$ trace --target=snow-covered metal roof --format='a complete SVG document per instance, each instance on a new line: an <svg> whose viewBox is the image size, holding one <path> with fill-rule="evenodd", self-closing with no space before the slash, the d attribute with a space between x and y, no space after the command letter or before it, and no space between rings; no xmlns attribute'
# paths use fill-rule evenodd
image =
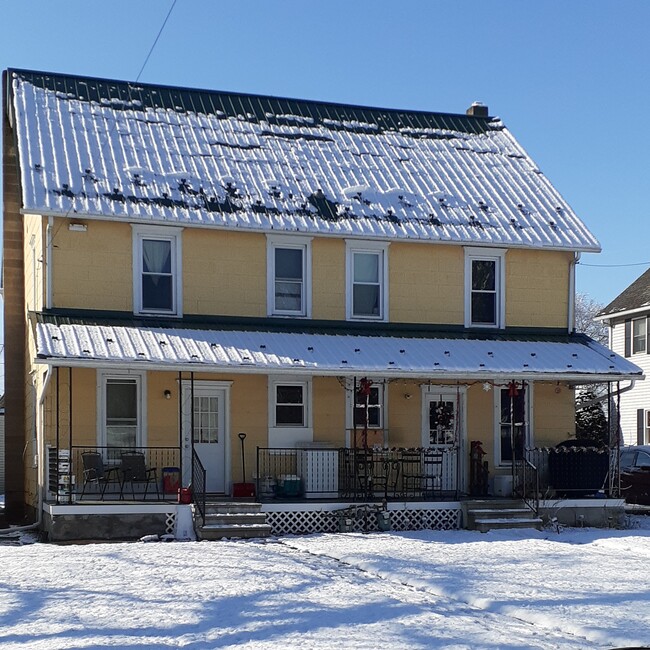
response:
<svg viewBox="0 0 650 650"><path fill-rule="evenodd" d="M281 373L344 376L366 374L394 377L453 379L458 378L523 378L614 381L618 379L642 377L642 372L637 366L583 335L553 340L524 340L448 338L429 338L285 332L166 328L56 322L54 318L36 321L37 361L58 365L100 365L104 367L113 364L175 370L258 373Z"/></svg>
<svg viewBox="0 0 650 650"><path fill-rule="evenodd" d="M10 72L23 193L23 210L29 212L261 231L283 231L370 238L418 240L587 251L600 251L600 245L498 118L371 108L219 92L192 90L14 70Z"/></svg>

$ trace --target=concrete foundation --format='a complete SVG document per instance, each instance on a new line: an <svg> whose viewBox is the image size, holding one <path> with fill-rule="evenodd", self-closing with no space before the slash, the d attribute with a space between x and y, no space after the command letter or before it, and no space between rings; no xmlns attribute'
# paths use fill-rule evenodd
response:
<svg viewBox="0 0 650 650"><path fill-rule="evenodd" d="M597 527L602 528L623 526L625 519L625 502L621 499L568 499L553 501L541 501L539 511L540 516L546 525L555 521L561 524L574 527Z"/></svg>
<svg viewBox="0 0 650 650"><path fill-rule="evenodd" d="M54 542L67 541L96 540L135 540L147 535L173 533L176 509L176 505L168 505L165 509L161 508L156 511L151 510L140 512L135 511L127 512L101 512L100 508L93 512L84 512L78 507L73 507L73 512L69 512L69 507L59 513L55 507L43 513L43 529L49 540Z"/></svg>

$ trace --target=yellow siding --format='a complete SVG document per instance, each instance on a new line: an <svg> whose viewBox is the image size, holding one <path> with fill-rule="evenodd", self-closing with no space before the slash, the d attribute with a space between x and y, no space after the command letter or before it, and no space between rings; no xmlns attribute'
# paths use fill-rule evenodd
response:
<svg viewBox="0 0 650 650"><path fill-rule="evenodd" d="M345 242L340 239L315 238L312 242L312 300L313 306L312 313L313 319L324 319L345 320L345 294L346 288L345 269L346 257Z"/></svg>
<svg viewBox="0 0 650 650"><path fill-rule="evenodd" d="M575 408L574 391L564 384L546 383L544 384L535 384L534 391L535 406L534 415L534 443L536 447L554 446L558 443L575 435Z"/></svg>
<svg viewBox="0 0 650 650"><path fill-rule="evenodd" d="M27 311L40 311L44 305L44 247L45 237L43 220L40 216L30 215L24 215L24 251L25 273L25 306Z"/></svg>
<svg viewBox="0 0 650 650"><path fill-rule="evenodd" d="M464 324L464 251L462 247L430 244L419 244L395 242L389 246L389 312L391 321L402 322L448 324Z"/></svg>
<svg viewBox="0 0 650 650"><path fill-rule="evenodd" d="M185 229L183 233L184 312L195 314L241 315L257 317L266 315L266 238L263 234L194 229Z"/></svg>
<svg viewBox="0 0 650 650"><path fill-rule="evenodd" d="M396 382L388 384L388 399L387 403L388 415L388 443L390 447L419 447L422 443L422 397L420 385L413 382ZM409 399L405 399L405 395L410 395Z"/></svg>
<svg viewBox="0 0 650 650"><path fill-rule="evenodd" d="M346 422L345 418L346 400L346 390L336 378L318 378L313 379L313 413L314 441L331 443L337 446L345 446L345 432Z"/></svg>
<svg viewBox="0 0 650 650"><path fill-rule="evenodd" d="M86 232L69 232L67 219L56 219L54 224L53 271L53 299L55 307L66 308L95 309L129 311L133 310L132 241L132 230L129 224L89 221Z"/></svg>
<svg viewBox="0 0 650 650"><path fill-rule="evenodd" d="M267 314L267 240L264 234L185 228L183 232L183 313L259 317ZM84 308L129 311L133 309L132 230L128 224L91 221L86 232L69 232L68 220L56 219L55 223L54 270L54 299L56 307ZM461 325L464 321L464 247L453 245L394 242L388 247L389 295L389 321ZM506 275L506 322L508 326L566 327L569 271L571 253L512 249L505 255ZM344 239L316 237L312 241L312 316L316 319L345 319L345 243ZM37 248L43 245L43 228L38 218L27 222L25 253L28 274L31 251L28 245L31 235L36 232ZM29 305L35 304L33 278L26 279ZM37 289L40 296L44 293L41 276Z"/></svg>
<svg viewBox="0 0 650 650"><path fill-rule="evenodd" d="M515 249L508 251L506 258L506 322L508 326L537 327L566 327L568 320L568 299L570 262L573 258L572 254L562 252L521 250Z"/></svg>

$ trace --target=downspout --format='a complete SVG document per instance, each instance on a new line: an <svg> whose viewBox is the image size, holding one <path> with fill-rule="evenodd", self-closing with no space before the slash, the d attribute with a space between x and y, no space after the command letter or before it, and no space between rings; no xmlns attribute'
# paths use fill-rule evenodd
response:
<svg viewBox="0 0 650 650"><path fill-rule="evenodd" d="M52 294L53 290L52 273L53 264L52 263L53 242L52 231L53 231L54 217L50 216L49 215L46 230L46 248L45 271L46 292L45 299L45 308L49 310L53 305L53 298Z"/></svg>
<svg viewBox="0 0 650 650"><path fill-rule="evenodd" d="M24 532L40 528L42 522L43 500L43 493L45 489L45 443L43 429L43 421L42 410L45 397L52 373L51 369L48 365L45 375L40 397L38 399L36 411L36 430L38 457L38 497L37 518L35 522L31 524L23 526L13 526L6 530L4 530L0 533L0 537L10 536L17 532Z"/></svg>
<svg viewBox="0 0 650 650"><path fill-rule="evenodd" d="M591 406L606 399L611 398L617 397L633 389L636 383L637 379L630 379L630 385L623 388L620 388L613 392L610 391L606 394L600 397L598 397L576 406L576 412L582 410Z"/></svg>
<svg viewBox="0 0 650 650"><path fill-rule="evenodd" d="M576 252L573 259L570 263L569 268L568 306L568 320L567 324L569 333L575 332L575 302L576 280L576 264L580 262L581 252Z"/></svg>

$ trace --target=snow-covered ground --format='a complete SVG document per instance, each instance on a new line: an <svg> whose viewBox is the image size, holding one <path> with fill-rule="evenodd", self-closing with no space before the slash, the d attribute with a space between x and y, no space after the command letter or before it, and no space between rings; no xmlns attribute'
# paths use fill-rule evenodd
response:
<svg viewBox="0 0 650 650"><path fill-rule="evenodd" d="M628 530L565 529L560 532L422 532L371 534L327 534L258 541L135 543L73 545L34 544L18 546L0 545L0 644L4 650L15 648L302 648L509 648L605 648L650 644L650 517L634 517Z"/></svg>

